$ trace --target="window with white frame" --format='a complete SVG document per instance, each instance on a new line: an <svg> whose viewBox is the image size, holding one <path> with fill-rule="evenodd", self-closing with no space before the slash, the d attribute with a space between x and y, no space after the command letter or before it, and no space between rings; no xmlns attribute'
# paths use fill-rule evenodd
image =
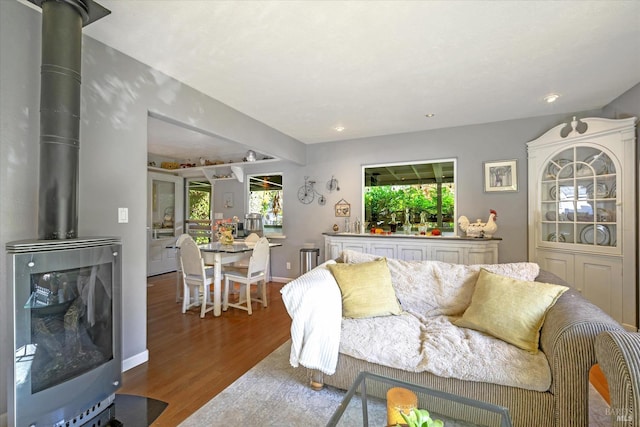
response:
<svg viewBox="0 0 640 427"><path fill-rule="evenodd" d="M272 174L263 174L247 175L248 195L248 213L259 213L262 217L263 226L265 235L282 234L283 226L283 196L282 173L274 173Z"/></svg>

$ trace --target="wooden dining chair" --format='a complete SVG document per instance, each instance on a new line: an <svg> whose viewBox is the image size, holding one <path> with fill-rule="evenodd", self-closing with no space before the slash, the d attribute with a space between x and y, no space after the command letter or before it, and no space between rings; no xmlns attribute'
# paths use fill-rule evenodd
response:
<svg viewBox="0 0 640 427"><path fill-rule="evenodd" d="M187 235L181 242L180 247L180 261L183 279L183 296L182 313L186 313L188 309L196 306L200 306L200 317L203 318L205 313L214 309L211 299L211 286L214 281L214 270L213 266L206 266L202 257L201 251L192 237Z"/></svg>
<svg viewBox="0 0 640 427"><path fill-rule="evenodd" d="M267 275L269 260L269 242L265 237L261 237L256 243L249 261L248 267L246 272L233 271L225 272L225 281L223 301L223 310L226 311L229 306L247 311L250 316L252 313L252 302L257 302L262 303L263 307L267 307L267 295L266 291ZM240 290L238 296L238 303L229 303L229 295L236 283L240 283ZM251 292L251 284L257 284L257 296L252 299Z"/></svg>

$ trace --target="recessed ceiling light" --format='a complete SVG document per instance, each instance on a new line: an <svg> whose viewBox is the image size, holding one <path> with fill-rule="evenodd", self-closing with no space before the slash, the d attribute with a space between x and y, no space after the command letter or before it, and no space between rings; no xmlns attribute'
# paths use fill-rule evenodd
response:
<svg viewBox="0 0 640 427"><path fill-rule="evenodd" d="M342 126L337 126L333 128L335 129L334 130L338 131L336 132L340 132L344 131L345 128Z"/></svg>
<svg viewBox="0 0 640 427"><path fill-rule="evenodd" d="M543 98L547 103L552 103L556 101L560 96L560 95L552 93L548 95Z"/></svg>
<svg viewBox="0 0 640 427"><path fill-rule="evenodd" d="M424 115L426 116L424 117L431 118L435 116L435 113L428 113Z"/></svg>

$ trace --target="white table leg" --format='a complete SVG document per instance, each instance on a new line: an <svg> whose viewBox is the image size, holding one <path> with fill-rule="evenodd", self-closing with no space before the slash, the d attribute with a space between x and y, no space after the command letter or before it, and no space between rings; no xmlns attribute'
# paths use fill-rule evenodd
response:
<svg viewBox="0 0 640 427"><path fill-rule="evenodd" d="M181 281L182 277L181 264L180 259L179 248L175 248L176 256L176 303L180 302L182 299L181 295L182 295L181 289L182 285Z"/></svg>
<svg viewBox="0 0 640 427"><path fill-rule="evenodd" d="M222 258L220 253L214 253L214 258L215 262L214 267L214 294L213 298L214 310L213 312L216 317L221 315L221 290L222 272L221 270Z"/></svg>

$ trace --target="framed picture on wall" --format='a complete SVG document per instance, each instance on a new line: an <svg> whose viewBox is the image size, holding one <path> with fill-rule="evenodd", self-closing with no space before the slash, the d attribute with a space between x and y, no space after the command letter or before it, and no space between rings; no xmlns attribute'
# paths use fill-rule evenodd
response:
<svg viewBox="0 0 640 427"><path fill-rule="evenodd" d="M224 207L227 208L233 208L234 204L234 196L232 192L225 192L224 195Z"/></svg>
<svg viewBox="0 0 640 427"><path fill-rule="evenodd" d="M350 215L350 204L343 199L341 199L335 206L335 216L338 217L349 217Z"/></svg>
<svg viewBox="0 0 640 427"><path fill-rule="evenodd" d="M518 191L517 180L517 160L503 160L501 161L492 161L484 163L484 192L511 192Z"/></svg>

